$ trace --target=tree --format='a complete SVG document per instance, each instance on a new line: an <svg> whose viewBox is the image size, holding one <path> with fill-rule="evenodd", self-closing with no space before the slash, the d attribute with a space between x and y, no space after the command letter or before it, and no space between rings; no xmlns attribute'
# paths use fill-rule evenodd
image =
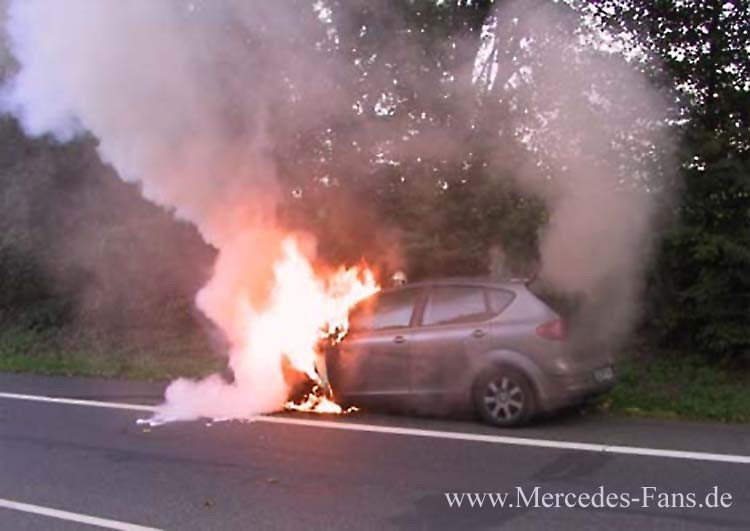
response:
<svg viewBox="0 0 750 531"><path fill-rule="evenodd" d="M643 66L675 95L676 123L682 134L680 158L682 194L677 211L678 223L663 235L663 242L651 280L649 318L651 330L669 346L724 359L750 359L750 158L750 3L745 0L692 2L630 0L625 2L580 3L579 8L593 19L595 24L614 33L630 33L638 37L627 41L631 52L641 56Z"/></svg>

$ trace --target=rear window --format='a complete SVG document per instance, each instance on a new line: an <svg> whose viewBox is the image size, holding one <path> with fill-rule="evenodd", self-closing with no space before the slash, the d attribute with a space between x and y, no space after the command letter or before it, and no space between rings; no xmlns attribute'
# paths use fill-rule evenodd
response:
<svg viewBox="0 0 750 531"><path fill-rule="evenodd" d="M409 327L411 320L418 291L414 288L378 294L364 301L355 307L350 316L350 328L354 331Z"/></svg>
<svg viewBox="0 0 750 531"><path fill-rule="evenodd" d="M569 320L574 318L582 306L583 300L581 296L550 289L548 286L543 285L541 281L536 280L526 285L529 291L542 301L561 317Z"/></svg>
<svg viewBox="0 0 750 531"><path fill-rule="evenodd" d="M454 287L447 286L433 288L424 311L424 315L422 321L423 325L435 325L461 323L483 320L490 316L486 305L483 288L458 286Z"/></svg>
<svg viewBox="0 0 750 531"><path fill-rule="evenodd" d="M514 293L510 291L501 289L488 289L487 291L490 310L493 315L498 315L507 308L515 297Z"/></svg>

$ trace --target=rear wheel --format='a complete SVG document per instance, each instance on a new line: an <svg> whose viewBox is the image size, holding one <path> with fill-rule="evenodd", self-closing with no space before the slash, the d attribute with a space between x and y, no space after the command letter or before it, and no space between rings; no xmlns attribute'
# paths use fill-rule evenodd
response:
<svg viewBox="0 0 750 531"><path fill-rule="evenodd" d="M534 394L532 388L527 379L520 371L509 367L498 366L488 369L481 373L475 382L473 390L473 399L475 410L484 421L490 424L503 427L520 425L529 420L533 413L535 406Z"/></svg>

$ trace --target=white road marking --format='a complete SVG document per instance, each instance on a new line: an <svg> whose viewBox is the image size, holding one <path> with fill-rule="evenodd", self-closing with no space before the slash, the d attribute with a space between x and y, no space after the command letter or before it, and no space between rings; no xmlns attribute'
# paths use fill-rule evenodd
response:
<svg viewBox="0 0 750 531"><path fill-rule="evenodd" d="M674 450L575 442L481 434L396 427L344 422L320 421L279 417L262 416L255 418L257 422L277 423L335 429L404 435L500 444L571 450L578 450L618 454L636 455L671 458L750 464L750 456Z"/></svg>
<svg viewBox="0 0 750 531"><path fill-rule="evenodd" d="M110 529L126 531L159 531L157 528L149 527L108 519L102 518L36 505L28 504L6 499L0 498L0 508L4 508L19 511L36 514L59 519Z"/></svg>
<svg viewBox="0 0 750 531"><path fill-rule="evenodd" d="M698 452L641 447L600 444L495 435L421 429L337 421L315 420L270 416L256 416L252 420L260 422L354 431L412 436L497 444L569 450L575 450L615 454L657 457L744 464L750 464L750 455L744 455ZM84 406L132 410L153 412L157 408L153 406L123 403L93 401L0 392L0 398L26 400Z"/></svg>
<svg viewBox="0 0 750 531"><path fill-rule="evenodd" d="M139 404L123 403L87 400L45 396L24 394L8 393L0 392L0 398L16 399L23 400L84 406L104 408L121 409L125 409L139 411L146 411L151 412L155 410L154 406L143 405Z"/></svg>

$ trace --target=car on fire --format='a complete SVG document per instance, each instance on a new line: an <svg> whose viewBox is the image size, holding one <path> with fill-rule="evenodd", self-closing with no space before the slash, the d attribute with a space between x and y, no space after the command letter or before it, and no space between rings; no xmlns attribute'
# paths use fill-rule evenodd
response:
<svg viewBox="0 0 750 531"><path fill-rule="evenodd" d="M569 337L568 322L539 297L522 281L495 282L472 279L443 279L407 284L382 291L362 301L350 311L350 331L340 343L328 346L324 355L327 376L338 401L360 405L382 403L410 404L421 409L441 411L450 406L470 406L484 421L497 426L514 426L524 423L538 413L552 411L609 391L615 382L611 358L605 350L578 347Z"/></svg>

